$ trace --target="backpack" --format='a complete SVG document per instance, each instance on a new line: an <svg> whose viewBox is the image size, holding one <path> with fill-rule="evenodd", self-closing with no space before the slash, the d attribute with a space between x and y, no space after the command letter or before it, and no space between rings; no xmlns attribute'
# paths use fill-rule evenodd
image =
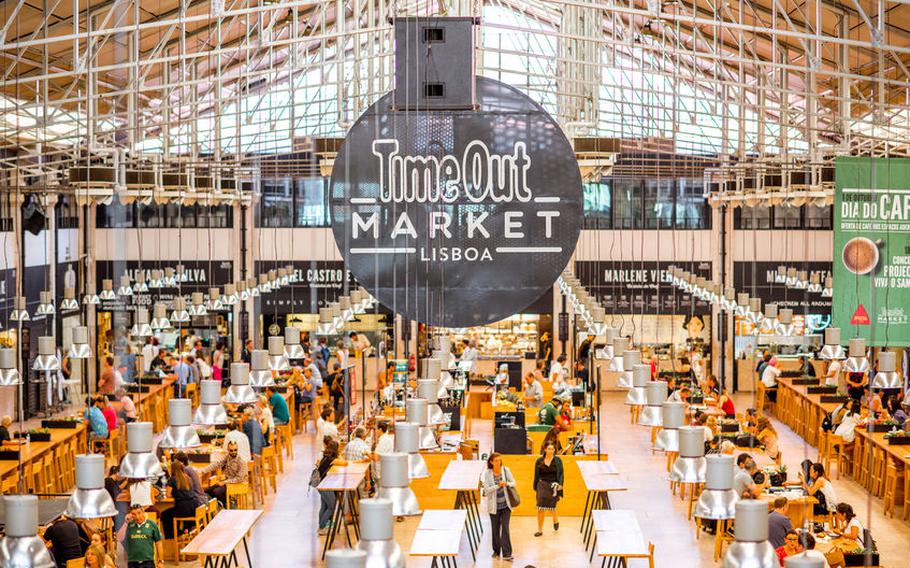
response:
<svg viewBox="0 0 910 568"><path fill-rule="evenodd" d="M317 463L311 472L310 477L308 483L309 488L315 488L320 484L323 478L319 471ZM309 490L308 488L308 494Z"/></svg>

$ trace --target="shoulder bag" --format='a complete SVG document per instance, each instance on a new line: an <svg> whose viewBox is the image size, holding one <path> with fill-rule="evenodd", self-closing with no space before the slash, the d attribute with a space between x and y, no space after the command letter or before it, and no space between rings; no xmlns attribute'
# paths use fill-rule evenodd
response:
<svg viewBox="0 0 910 568"><path fill-rule="evenodd" d="M507 485L505 488L507 496L508 501L512 508L519 506L521 502L520 495L518 489L513 485ZM508 476L509 480L508 481L514 484L514 479L509 470Z"/></svg>

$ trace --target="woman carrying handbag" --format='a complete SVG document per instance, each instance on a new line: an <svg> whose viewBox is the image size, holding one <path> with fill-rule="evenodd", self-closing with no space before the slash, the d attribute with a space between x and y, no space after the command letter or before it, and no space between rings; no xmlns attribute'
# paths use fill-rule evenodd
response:
<svg viewBox="0 0 910 568"><path fill-rule="evenodd" d="M520 504L514 478L508 468L503 466L501 454L493 452L487 460L487 468L481 477L481 493L485 500L491 523L493 558L497 557L501 554L504 561L513 561L510 533L510 521L512 508Z"/></svg>
<svg viewBox="0 0 910 568"><path fill-rule="evenodd" d="M537 537L542 536L544 518L547 511L552 511L553 527L556 532L560 528L556 509L558 501L563 497L564 476L563 467L560 457L556 455L556 447L552 440L543 445L543 455L537 459L535 466L535 472L533 485L536 491L538 530L533 536Z"/></svg>

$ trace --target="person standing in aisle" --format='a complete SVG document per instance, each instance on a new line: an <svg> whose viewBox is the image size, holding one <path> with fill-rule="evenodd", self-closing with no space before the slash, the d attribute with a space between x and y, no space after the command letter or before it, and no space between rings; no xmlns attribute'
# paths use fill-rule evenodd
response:
<svg viewBox="0 0 910 568"><path fill-rule="evenodd" d="M214 380L221 381L223 377L223 371L225 367L225 344L222 342L218 342L215 350L212 356L212 375Z"/></svg>
<svg viewBox="0 0 910 568"><path fill-rule="evenodd" d="M132 505L129 518L129 522L126 528L124 544L128 559L128 568L163 568L162 541L162 535L157 523L147 517L145 509L140 505Z"/></svg>
<svg viewBox="0 0 910 568"><path fill-rule="evenodd" d="M542 536L544 518L547 511L551 511L554 531L559 531L559 522L556 508L559 500L563 495L564 474L562 461L556 454L556 445L551 441L545 445L543 455L536 460L533 486L536 492L538 531L533 535L537 537Z"/></svg>
<svg viewBox="0 0 910 568"><path fill-rule="evenodd" d="M493 557L502 556L503 560L511 562L513 558L512 546L510 535L510 520L513 505L509 498L508 487L515 487L515 481L510 470L502 464L501 454L493 451L487 459L487 468L481 476L481 493L485 500L487 511L490 515L491 525Z"/></svg>

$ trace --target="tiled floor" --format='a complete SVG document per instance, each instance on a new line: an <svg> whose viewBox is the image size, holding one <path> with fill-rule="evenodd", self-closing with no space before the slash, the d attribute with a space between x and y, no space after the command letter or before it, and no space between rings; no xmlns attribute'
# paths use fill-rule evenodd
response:
<svg viewBox="0 0 910 568"><path fill-rule="evenodd" d="M656 544L656 567L700 568L714 565L712 558L713 539L707 538L696 539L694 524L686 520L684 503L670 495L665 479L663 455L651 455L649 432L644 428L629 425L627 408L623 403L624 394L612 393L605 396L603 404L604 446L630 488L629 492L617 494L612 499L614 507L635 510L645 536ZM266 513L255 529L250 543L254 566L264 568L319 566L322 540L316 534L315 520L318 509L318 495L306 487L314 457L312 449L314 437L312 433L295 437L296 460L291 463L280 483L277 496L269 496ZM517 517L512 521L512 534L515 557L514 567L588 566L581 542L578 518L564 518L557 534L548 525L542 538L533 538L537 523L532 517ZM843 479L835 482L838 497L851 503L867 527L871 527L882 553L883 564L887 566L906 566L910 545L910 524L882 517L880 500L870 499L852 482ZM803 459L814 457L816 452L789 430L778 424L785 463L793 473ZM476 564L472 563L466 540L462 544L463 553L458 560L459 566L509 566L504 561L491 559L488 531L484 536ZM395 526L395 536L406 553L418 520L410 519ZM489 449L491 434L488 425L475 424L472 434L482 441L482 451ZM408 566L429 566L429 559L408 559ZM737 400L743 408L748 405L748 399ZM640 561L631 566L647 566Z"/></svg>

